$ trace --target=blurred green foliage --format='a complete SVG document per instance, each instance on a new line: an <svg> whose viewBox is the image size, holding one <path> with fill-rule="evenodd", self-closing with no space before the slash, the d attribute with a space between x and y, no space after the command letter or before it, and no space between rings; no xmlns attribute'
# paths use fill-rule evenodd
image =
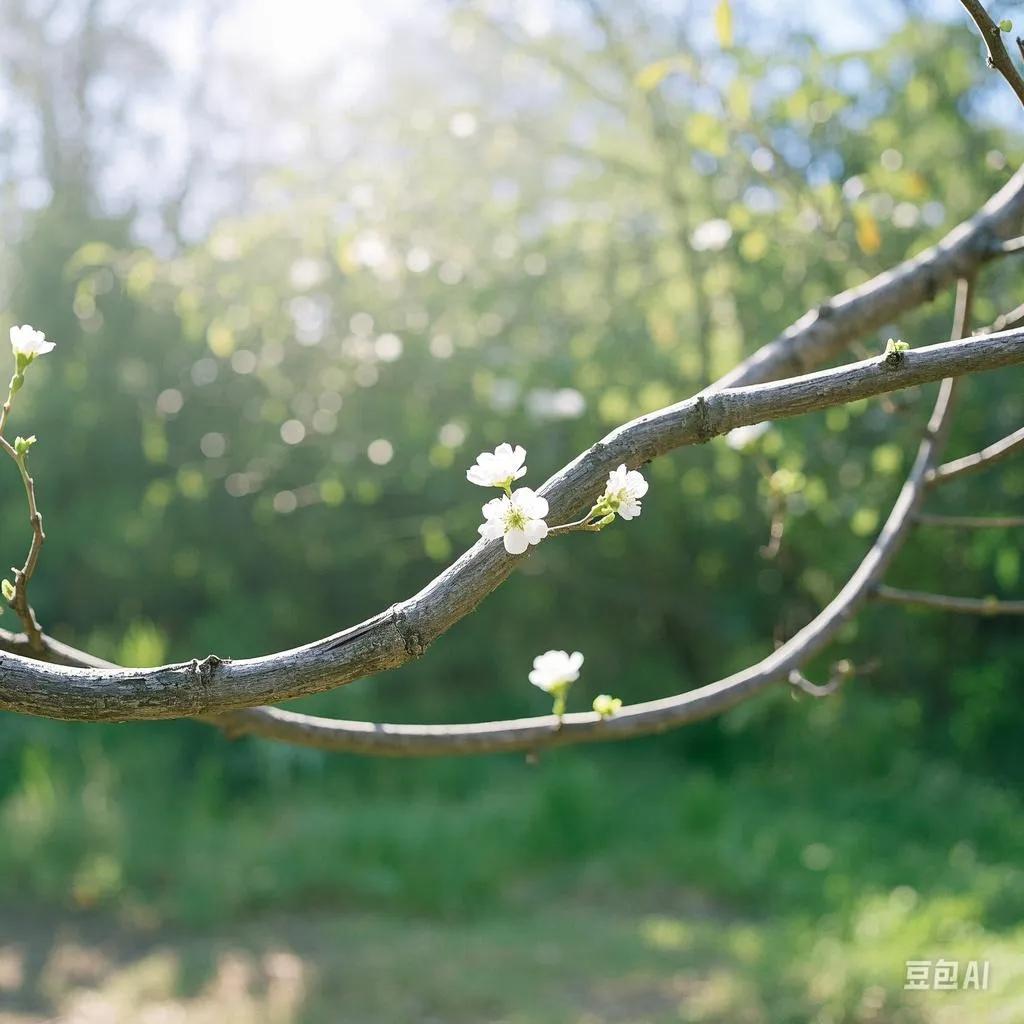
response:
<svg viewBox="0 0 1024 1024"><path fill-rule="evenodd" d="M248 657L324 636L415 592L474 540L482 495L463 476L477 452L505 440L525 445L534 486L617 423L690 395L823 300L914 254L976 208L1016 168L1024 149L992 113L992 84L969 29L920 18L865 51L838 52L799 32L764 46L753 13L675 48L659 5L625 5L595 19L575 11L538 38L493 9L456 4L439 36L398 35L381 89L341 112L324 89L276 96L276 127L299 132L299 155L225 171L232 202L210 209L198 236L169 249L139 245L131 217L104 210L88 177L56 189L49 206L19 219L7 254L10 320L40 326L60 347L31 371L11 427L40 437L32 458L49 538L31 594L43 624L58 637L132 666L202 655ZM1023 649L1014 623L869 607L810 674L841 656L880 667L821 706L774 692L715 721L627 748L552 755L529 771L515 761L376 765L248 740L232 743L194 723L88 728L7 718L0 731L3 887L74 904L206 920L254 908L329 900L460 916L569 888L691 885L792 928L827 921L815 940L847 953L863 933L896 929L889 959L915 954L962 926L1003 934L1024 911L1018 798L977 776L1019 784ZM829 601L865 550L896 494L932 398L926 389L772 426L755 452L735 452L721 439L655 462L641 520L540 546L516 576L412 666L295 705L348 718L437 721L508 717L545 710L525 678L533 655L552 646L583 650L588 660L573 700L582 709L601 691L635 702L701 685L761 657ZM891 583L972 595L1020 595L1020 539L1009 531L958 532L919 530L891 574ZM1024 418L1019 372L979 377L966 385L950 451L969 452L1017 427ZM1013 462L934 496L932 510L1011 513L1024 496L1024 464ZM921 345L947 336L952 297L945 295L863 341L862 354L881 352L890 335ZM985 269L975 309L980 324L1020 301L1015 263ZM14 474L0 491L2 564L20 562L28 536ZM853 1020L857 979L839 971L832 1020ZM779 552L764 553L774 514L787 524Z"/></svg>

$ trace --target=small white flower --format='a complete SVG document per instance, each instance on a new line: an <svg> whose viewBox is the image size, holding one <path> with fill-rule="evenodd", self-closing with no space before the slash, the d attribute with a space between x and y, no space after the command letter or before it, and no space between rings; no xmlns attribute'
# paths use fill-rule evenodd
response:
<svg viewBox="0 0 1024 1024"><path fill-rule="evenodd" d="M529 674L529 682L546 692L551 693L567 687L578 679L584 656L578 651L570 654L562 650L550 650L534 659L533 669Z"/></svg>
<svg viewBox="0 0 1024 1024"><path fill-rule="evenodd" d="M480 535L487 540L503 538L505 549L511 554L522 554L530 544L536 545L548 535L548 527L544 519L548 512L548 501L529 488L520 488L513 492L510 497L506 495L493 499L485 504L482 509L485 521L479 528Z"/></svg>
<svg viewBox="0 0 1024 1024"><path fill-rule="evenodd" d="M476 463L467 472L467 479L472 483L482 486L507 488L516 480L522 477L528 471L525 465L526 451L522 446L513 447L506 442L498 446L493 453L485 451L479 455Z"/></svg>
<svg viewBox="0 0 1024 1024"><path fill-rule="evenodd" d="M772 427L772 421L763 421L756 424L735 428L726 434L726 442L731 449L741 451L750 447Z"/></svg>
<svg viewBox="0 0 1024 1024"><path fill-rule="evenodd" d="M55 348L55 344L45 340L45 334L26 324L10 328L10 341L15 355L31 360L37 356L47 354Z"/></svg>
<svg viewBox="0 0 1024 1024"><path fill-rule="evenodd" d="M630 471L624 463L610 474L602 500L617 514L627 521L639 516L641 510L640 500L648 491L649 484L637 470Z"/></svg>

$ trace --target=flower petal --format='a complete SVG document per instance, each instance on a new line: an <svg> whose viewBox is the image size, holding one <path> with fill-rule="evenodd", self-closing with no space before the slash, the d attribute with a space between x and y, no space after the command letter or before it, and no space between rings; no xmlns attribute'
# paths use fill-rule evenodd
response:
<svg viewBox="0 0 1024 1024"><path fill-rule="evenodd" d="M485 519L499 521L503 519L510 503L507 497L503 496L492 499L483 505L481 510Z"/></svg>
<svg viewBox="0 0 1024 1024"><path fill-rule="evenodd" d="M524 487L514 491L512 499L515 505L525 513L530 519L542 519L548 514L549 508L547 500L534 492L531 488Z"/></svg>
<svg viewBox="0 0 1024 1024"><path fill-rule="evenodd" d="M530 519L525 526L525 534L529 543L533 545L537 544L547 537L548 533L548 525L541 519Z"/></svg>
<svg viewBox="0 0 1024 1024"><path fill-rule="evenodd" d="M649 488L648 482L638 471L631 471L627 477L627 487L631 493L636 498L641 498L646 494Z"/></svg>
<svg viewBox="0 0 1024 1024"><path fill-rule="evenodd" d="M528 548L529 544L525 531L520 529L514 529L507 531L504 535L504 545L507 552L514 555L522 554Z"/></svg>
<svg viewBox="0 0 1024 1024"><path fill-rule="evenodd" d="M481 524L478 528L478 532L483 539L490 540L495 540L503 536L503 528L501 523L497 521L491 520Z"/></svg>

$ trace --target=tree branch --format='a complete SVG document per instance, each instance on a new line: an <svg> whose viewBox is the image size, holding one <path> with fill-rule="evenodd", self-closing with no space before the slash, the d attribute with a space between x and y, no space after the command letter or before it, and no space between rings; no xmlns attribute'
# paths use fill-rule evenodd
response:
<svg viewBox="0 0 1024 1024"><path fill-rule="evenodd" d="M834 296L806 314L713 385L708 391L760 382L806 372L838 355L851 341L896 319L901 313L932 300L940 290L961 277L967 277L992 258L993 241L1013 235L1024 211L1024 168L1020 169L978 213L952 230L940 242L910 260L880 274L860 286Z"/></svg>
<svg viewBox="0 0 1024 1024"><path fill-rule="evenodd" d="M416 597L342 633L302 648L246 662L226 663L215 657L153 670L120 672L85 655L77 664L94 670L70 679L58 673L39 678L29 663L0 657L0 706L55 717L106 718L196 716L229 698L246 704L321 690L400 664L423 651L427 643L471 610L479 600L510 573L513 561L500 551L481 550L479 543ZM934 297L937 288L959 274L969 273L991 258L992 240L1015 234L1024 209L1024 168L973 216L953 230L939 244L859 287L843 293L810 312L695 399L623 427L559 473L544 489L556 515L570 509L568 496L578 489L577 506L585 506L586 492L597 493L606 470L620 457L617 447L633 433L658 428L658 419L669 415L681 421L699 412L695 440L711 437L710 399L719 392L768 380L791 369L803 369L829 359L853 338ZM267 727L276 721L292 728L286 713L260 707L245 714ZM886 389L921 382L905 371L920 360L921 352L911 354ZM719 430L767 418L769 413L759 410L746 419L719 421ZM387 735L388 728L350 723L358 734ZM762 678L777 662L756 665L744 679ZM705 704L698 696L685 714L703 717ZM432 625L433 635L419 631L409 613ZM661 439L670 448L691 440L667 435ZM336 729L328 729L327 746L337 745ZM820 406L820 397L804 405L804 411ZM868 361L868 371L877 374L877 361ZM803 656L781 672L798 666ZM644 457L660 453L652 448Z"/></svg>
<svg viewBox="0 0 1024 1024"><path fill-rule="evenodd" d="M190 717L219 713L324 690L406 663L464 616L506 579L520 558L508 555L498 542L480 542L416 596L336 636L290 651L233 663L216 657L152 669L58 669L15 655L0 656L0 708L52 718L91 721ZM1024 331L929 346L904 353L895 368L881 357L791 380L701 395L618 428L542 486L557 521L591 506L609 471L621 462L634 467L683 445L701 442L739 426L791 416L949 376L1024 363ZM681 697L682 705L653 709L654 718L635 718L632 709L606 724L611 733L678 723L677 715L709 714L731 703L752 684L731 680ZM793 665L785 662L786 653L775 653L753 673L752 679L782 678L809 657L802 643ZM910 512L897 502L901 518L916 511L919 490L931 465L930 459L912 479ZM873 585L875 558L851 582L859 595L865 571ZM568 716L560 733L573 734L573 722ZM813 650L817 628L808 639ZM900 535L907 524L900 518Z"/></svg>
<svg viewBox="0 0 1024 1024"><path fill-rule="evenodd" d="M967 609L1024 605L916 594L880 586L881 576L908 534L929 483L942 473L936 465L946 438L955 385L946 378L917 458L880 535L842 591L811 623L759 664L693 692L629 707L610 719L588 714L453 726L393 726L329 721L251 704L316 692L404 663L469 612L510 574L517 562L496 543L479 542L415 597L339 634L295 650L235 663L214 657L151 669L123 669L43 637L34 621L25 638L0 631L0 648L15 652L0 659L0 708L64 719L114 720L196 716L230 728L328 748L399 754L452 753L520 749L657 732L721 711L775 681L799 675L799 666L823 648L869 595ZM1024 210L1024 171L1019 171L981 211L920 256L818 307L698 396L623 425L563 469L542 487L556 520L584 510L615 464L639 465L676 448L705 441L738 426L795 415L940 379L1024 362L1024 330L929 347L775 383L764 383L787 373L804 371L836 355L850 340L927 301L951 279L969 277L986 260L1018 250L1016 243L999 244L1017 225ZM993 67L1005 57L1008 68L1000 68L1024 103L1024 84L1006 54L998 30L979 3L962 0L985 34ZM969 286L958 300L957 322L965 329L970 302ZM35 530L42 534L29 477L26 486ZM22 653L46 656L49 664L22 657Z"/></svg>
<svg viewBox="0 0 1024 1024"><path fill-rule="evenodd" d="M610 720L583 715L572 716L571 734L565 732L565 717L444 726L412 726L348 722L300 714L270 707L248 709L225 716L219 723L231 735L249 733L290 743L332 750L395 756L419 756L492 752L613 739L667 730L717 713L783 679L817 698L832 694L851 673L849 662L838 662L830 682L820 687L808 681L799 666L830 642L883 577L885 571L906 540L926 493L927 477L947 442L956 382L944 380L915 462L881 533L842 591L817 617L771 657L735 675L686 694L624 709L633 722L624 736L601 727ZM973 276L958 281L951 339L959 339L969 334L973 295Z"/></svg>
<svg viewBox="0 0 1024 1024"><path fill-rule="evenodd" d="M1013 433L977 452L949 462L937 467L929 476L928 484L942 484L956 477L982 470L1024 448L1024 426Z"/></svg>
<svg viewBox="0 0 1024 1024"><path fill-rule="evenodd" d="M998 517L946 515L919 513L916 518L917 524L931 526L971 529L998 528L1015 528L1024 527L1024 517L1016 516L1006 516Z"/></svg>
<svg viewBox="0 0 1024 1024"><path fill-rule="evenodd" d="M790 684L803 693L816 698L824 698L837 692L842 686L856 672L850 661L842 660L835 665L828 681L824 684L819 685L812 682L799 670L793 670L789 675L788 680Z"/></svg>
<svg viewBox="0 0 1024 1024"><path fill-rule="evenodd" d="M1001 30L989 15L983 5L977 0L961 0L962 4L977 26L985 43L988 54L987 63L989 67L1000 72L1023 105L1024 103L1024 83L1003 43Z"/></svg>
<svg viewBox="0 0 1024 1024"><path fill-rule="evenodd" d="M953 612L986 616L1013 615L1024 615L1024 601L1015 601L1001 600L994 597L977 598L950 596L926 592L914 591L884 586L878 586L873 596L886 602L916 605Z"/></svg>

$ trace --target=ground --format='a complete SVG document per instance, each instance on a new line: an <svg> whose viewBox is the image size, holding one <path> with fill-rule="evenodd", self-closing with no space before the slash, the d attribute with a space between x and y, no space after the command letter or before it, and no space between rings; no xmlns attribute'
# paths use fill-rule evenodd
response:
<svg viewBox="0 0 1024 1024"><path fill-rule="evenodd" d="M808 1016L818 984L834 984L834 964L817 974L813 961L790 958L784 937L764 922L737 917L686 892L659 892L633 900L593 901L572 896L527 912L448 922L338 910L258 916L216 929L176 929L121 923L111 913L56 913L28 905L0 910L0 1024L325 1024L380 1022L543 1024L679 1024L783 1024L800 1021L1012 1022L1021 1008L974 992L901 993L903 963L889 964L878 985L864 985L845 1014Z"/></svg>

